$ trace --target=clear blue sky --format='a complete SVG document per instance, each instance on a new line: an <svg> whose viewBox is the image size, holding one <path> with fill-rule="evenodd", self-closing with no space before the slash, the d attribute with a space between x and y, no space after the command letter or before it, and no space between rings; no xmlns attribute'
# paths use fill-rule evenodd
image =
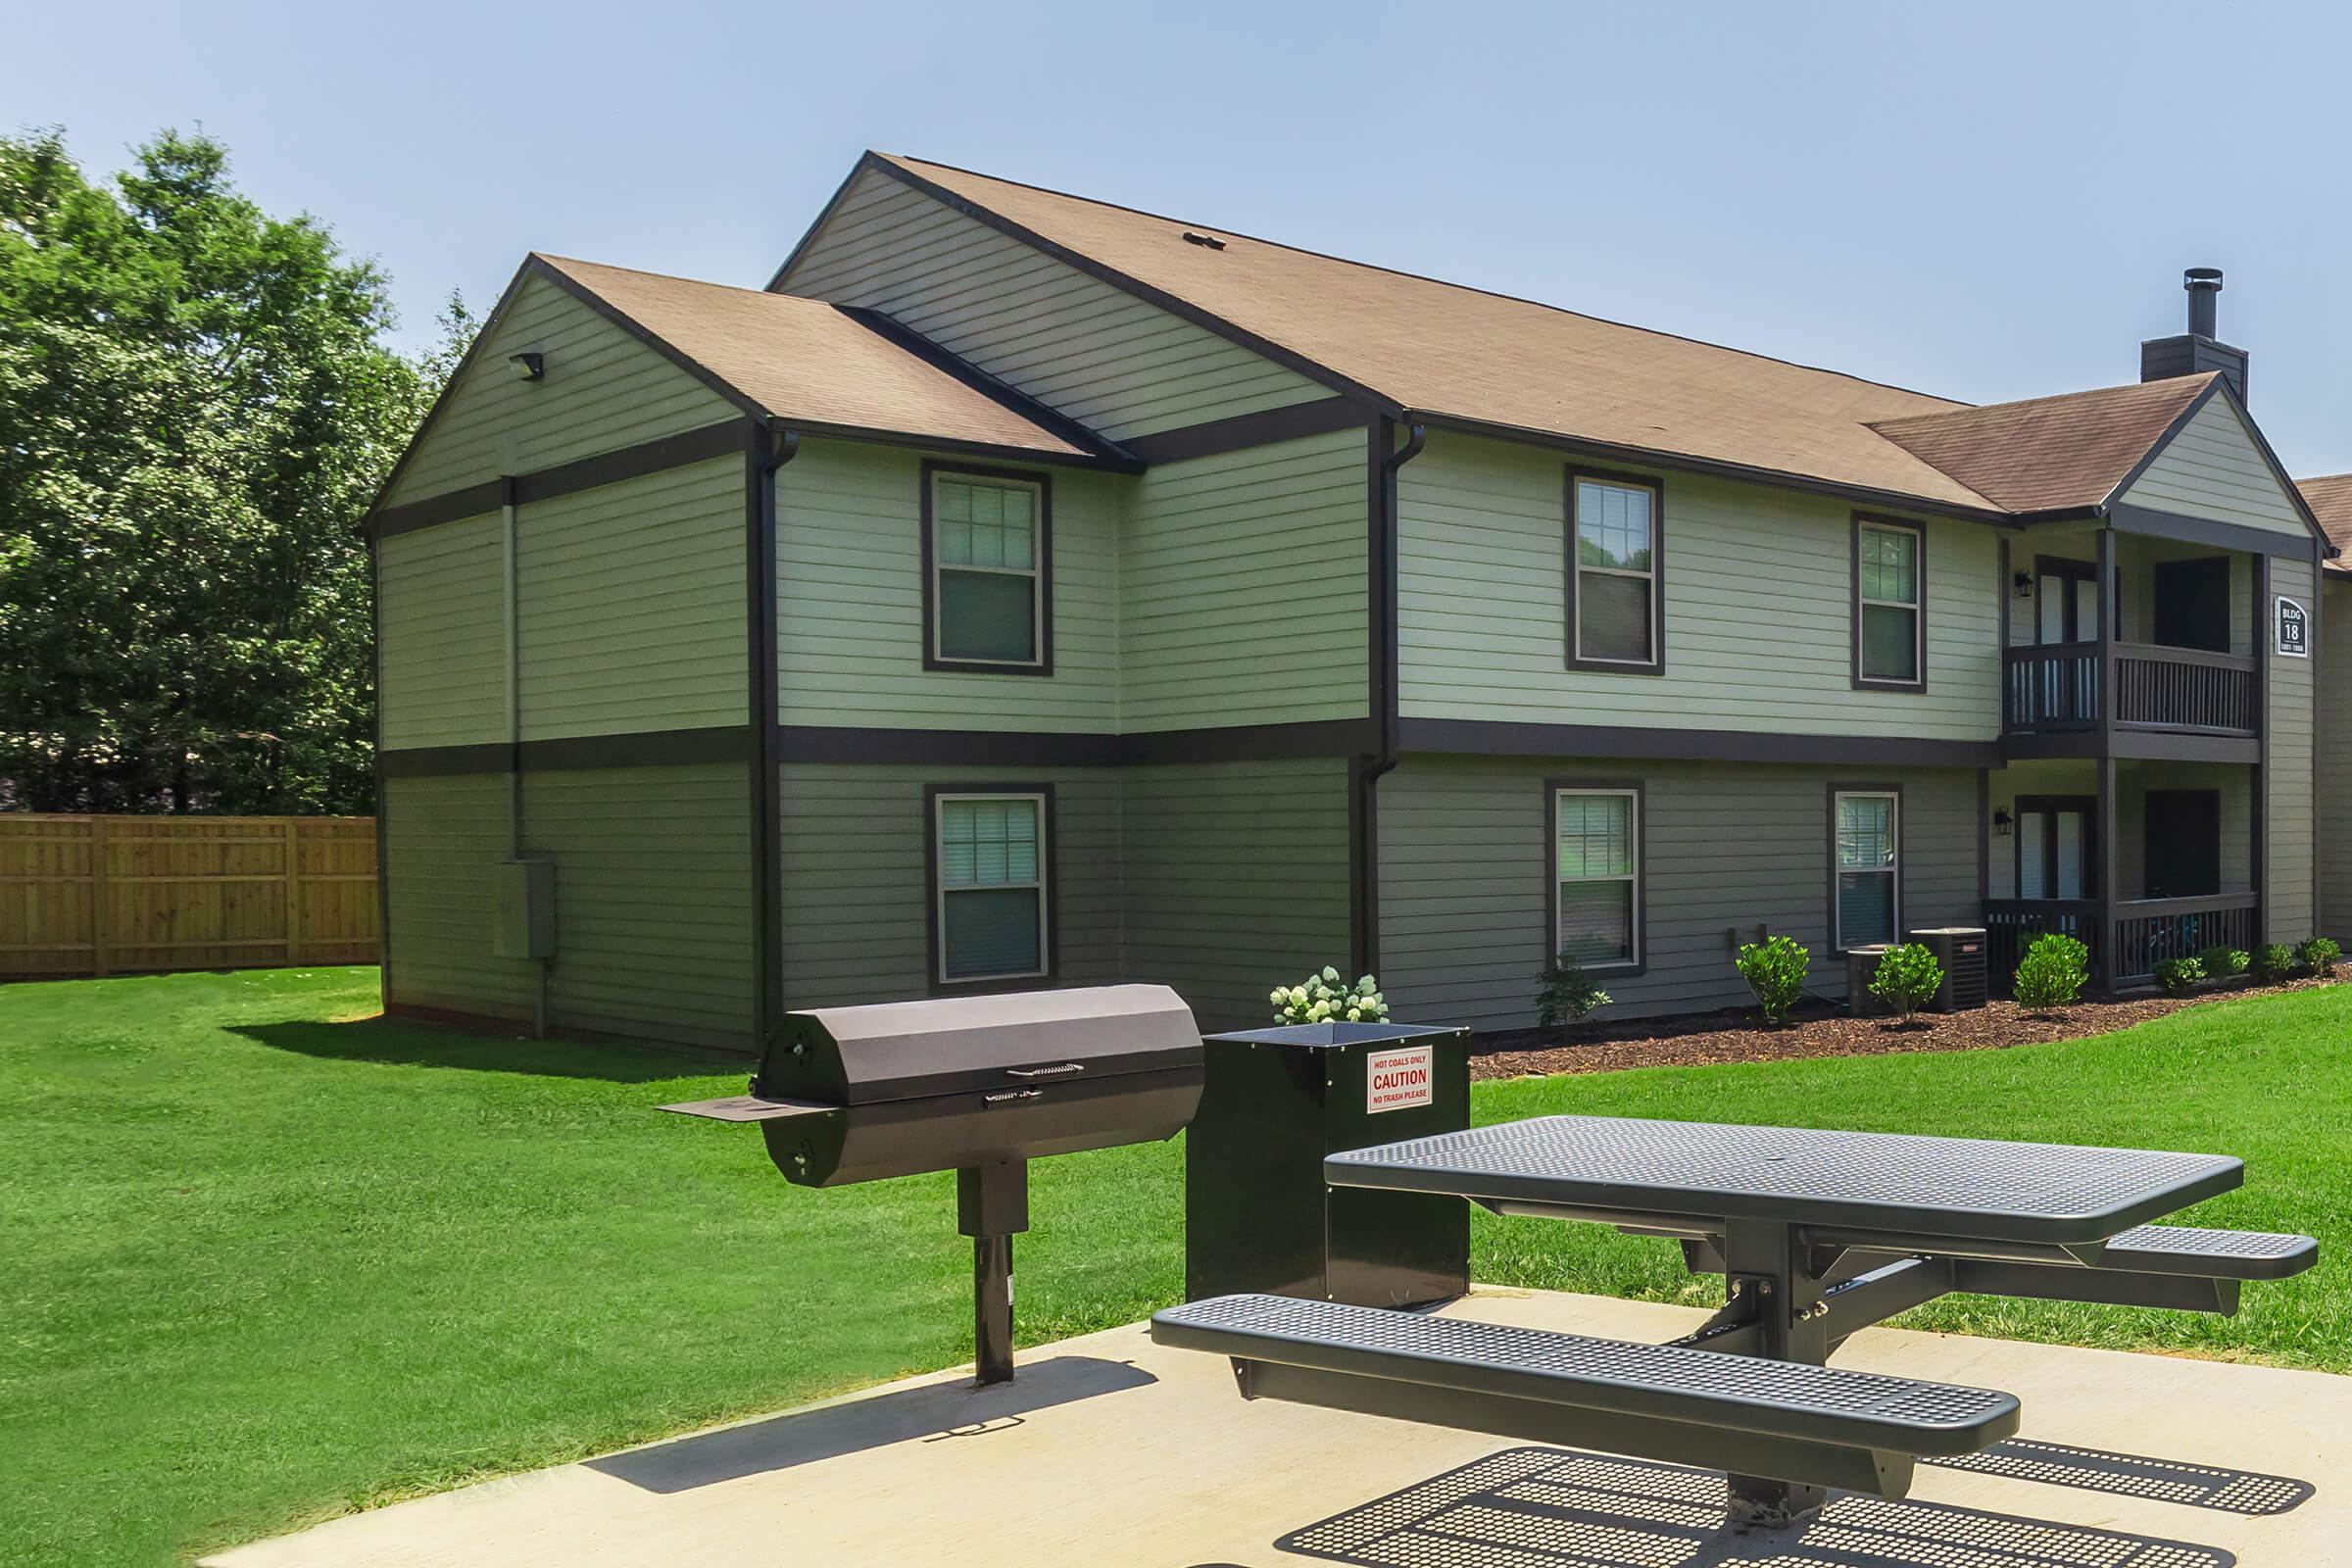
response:
<svg viewBox="0 0 2352 1568"><path fill-rule="evenodd" d="M391 272L413 347L453 286L486 309L528 248L756 286L762 282L865 146L900 151L1978 402L2132 380L2139 338L2181 329L2183 265L2225 266L2222 335L2250 349L2253 412L2296 473L2352 470L2352 144L2342 104L2352 18L2341 5L2039 4L1740 6L1192 3L1129 15L1111 3L795 6L784 4L158 5L16 6L0 53L0 124L63 124L85 167L109 170L158 125L201 126L229 143L242 185L270 210L309 210Z"/></svg>

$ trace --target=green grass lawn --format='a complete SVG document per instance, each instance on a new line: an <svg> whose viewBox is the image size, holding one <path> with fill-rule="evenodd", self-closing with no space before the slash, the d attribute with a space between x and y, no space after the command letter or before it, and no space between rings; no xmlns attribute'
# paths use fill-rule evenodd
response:
<svg viewBox="0 0 2352 1568"><path fill-rule="evenodd" d="M750 1131L653 1113L658 1102L739 1091L742 1066L622 1048L483 1040L375 1019L372 969L174 976L0 988L0 1563L159 1563L357 1506L570 1457L968 1356L968 1250L955 1232L951 1176L816 1194L785 1185ZM2252 1287L2236 1320L1954 1298L1913 1316L1927 1327L2255 1358L2340 1371L2352 1365L2352 1292L2346 1264L2352 986L2193 1008L2117 1036L2008 1051L1648 1071L1481 1086L1481 1120L1563 1110L1893 1129L2233 1152L2249 1160L2249 1187L2198 1211L2210 1223L2312 1231L2326 1244L2323 1268L2285 1286ZM1024 1345L1136 1319L1181 1289L1181 1147L1174 1144L1048 1161L1034 1172L1033 1234L1020 1240L1018 1328ZM1540 1221L1480 1221L1474 1269L1481 1280L1703 1302L1670 1246Z"/></svg>

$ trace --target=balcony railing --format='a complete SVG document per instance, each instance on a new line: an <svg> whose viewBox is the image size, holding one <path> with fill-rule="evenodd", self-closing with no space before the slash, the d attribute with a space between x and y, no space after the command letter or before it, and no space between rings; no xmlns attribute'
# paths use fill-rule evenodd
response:
<svg viewBox="0 0 2352 1568"><path fill-rule="evenodd" d="M2257 675L2253 657L2151 645L2114 644L2114 721L2117 727L2249 738L2257 733ZM2011 648L2004 655L2004 725L2010 733L2035 733L2095 728L2105 722L2106 685L2100 645L2094 641Z"/></svg>
<svg viewBox="0 0 2352 1568"><path fill-rule="evenodd" d="M1984 903L1989 979L1995 992L2008 992L2018 963L2037 936L2054 931L2077 937L2088 950L2091 975L2119 986L2152 979L2156 963L2168 958L2192 956L2217 946L2251 953L2258 930L2258 895L2247 893L2204 897L2118 902L2104 911L2097 901L2003 900ZM2115 968L2110 980L2104 967L2111 959Z"/></svg>

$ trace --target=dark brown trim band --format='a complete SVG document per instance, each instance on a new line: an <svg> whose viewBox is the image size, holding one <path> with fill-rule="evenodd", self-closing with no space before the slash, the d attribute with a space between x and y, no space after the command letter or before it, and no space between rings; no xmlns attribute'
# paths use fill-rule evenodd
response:
<svg viewBox="0 0 2352 1568"><path fill-rule="evenodd" d="M2255 738L2133 728L2088 728L2005 736L2000 745L2004 761L2054 760L2094 760L2107 755L2121 760L2193 761L2247 765L2260 760L2262 743Z"/></svg>
<svg viewBox="0 0 2352 1568"><path fill-rule="evenodd" d="M1228 417L1129 438L1123 443L1125 450L1148 466L1186 461L1365 426L1365 406L1348 397L1336 397Z"/></svg>
<svg viewBox="0 0 2352 1568"><path fill-rule="evenodd" d="M518 747L502 742L386 750L376 754L381 777L417 778L517 771L577 770L631 766L694 765L750 760L755 753L753 728L743 725L528 740Z"/></svg>
<svg viewBox="0 0 2352 1568"><path fill-rule="evenodd" d="M505 504L536 504L584 490L740 453L747 421L730 419L513 477L489 481L378 512L369 525L379 539L496 512Z"/></svg>
<svg viewBox="0 0 2352 1568"><path fill-rule="evenodd" d="M2314 547L2311 537L2182 515L2132 505L2118 504L2107 509L2111 524L2117 530L2136 535L2209 545L2270 557L2309 561Z"/></svg>
<svg viewBox="0 0 2352 1568"><path fill-rule="evenodd" d="M1078 733L906 729L853 726L779 726L774 748L783 762L895 765L1101 767L1347 757L1370 751L1375 732L1369 721L1360 719L1205 728L1120 735Z"/></svg>
<svg viewBox="0 0 2352 1568"><path fill-rule="evenodd" d="M1401 752L1512 757L1572 757L1624 760L1731 761L1772 763L1979 768L2002 765L1998 741L1946 741L1838 734L1715 731L1661 727L1573 725L1406 717L1399 722Z"/></svg>

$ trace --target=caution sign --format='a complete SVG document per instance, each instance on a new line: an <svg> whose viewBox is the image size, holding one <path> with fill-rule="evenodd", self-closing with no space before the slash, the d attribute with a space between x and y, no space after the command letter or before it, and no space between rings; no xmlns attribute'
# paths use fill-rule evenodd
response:
<svg viewBox="0 0 2352 1568"><path fill-rule="evenodd" d="M1369 1053L1367 1059L1367 1113L1377 1113L1432 1104L1434 1087L1434 1049L1426 1045Z"/></svg>

